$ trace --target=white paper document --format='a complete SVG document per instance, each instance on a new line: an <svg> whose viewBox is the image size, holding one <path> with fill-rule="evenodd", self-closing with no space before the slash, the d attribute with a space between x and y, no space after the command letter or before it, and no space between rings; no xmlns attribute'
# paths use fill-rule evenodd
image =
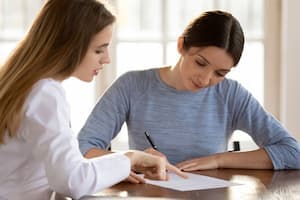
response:
<svg viewBox="0 0 300 200"><path fill-rule="evenodd" d="M169 173L169 180L167 181L162 181L152 180L146 179L146 183L158 186L172 189L182 191L200 190L227 187L236 185L240 185L240 184L216 178L206 176L197 174L187 173L185 174L187 174L189 178L187 179L180 177L175 174L171 173Z"/></svg>

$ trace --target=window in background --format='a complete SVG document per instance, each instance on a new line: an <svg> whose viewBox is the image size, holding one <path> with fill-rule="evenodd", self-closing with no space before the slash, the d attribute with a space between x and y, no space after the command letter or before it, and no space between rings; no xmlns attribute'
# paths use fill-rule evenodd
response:
<svg viewBox="0 0 300 200"><path fill-rule="evenodd" d="M3 63L4 61L16 45L18 41L22 38L28 29L37 13L44 2L44 0L0 0L0 63ZM93 83L85 83L76 79L71 78L62 83L66 91L66 95L71 107L71 121L73 130L77 134L84 123L94 104L95 100L95 88Z"/></svg>
<svg viewBox="0 0 300 200"><path fill-rule="evenodd" d="M31 0L1 0L0 3L0 63L2 63L13 49L17 43L27 30L28 27L35 14L41 5L43 1Z"/></svg>
<svg viewBox="0 0 300 200"><path fill-rule="evenodd" d="M118 76L129 70L142 69L153 67L159 67L165 65L174 65L178 58L176 46L176 41L185 27L193 17L204 11L218 9L231 12L240 22L244 30L246 38L245 50L238 66L232 71L228 77L237 80L245 87L263 104L263 83L264 43L263 20L263 1L259 0L246 0L242 1L228 0L211 0L207 1L191 0L154 0L150 1L130 0L116 0L116 7L118 11L119 19L116 29L116 37L114 41L116 52L116 59L115 63ZM256 146L247 134L237 131L231 140L239 140L243 149L254 149ZM121 133L112 143L113 149L124 149L128 148L127 141L128 140L126 126L123 126Z"/></svg>
<svg viewBox="0 0 300 200"><path fill-rule="evenodd" d="M239 64L228 77L239 80L246 88L250 90L259 101L263 104L263 72L264 52L263 11L263 1L259 0L246 0L242 1L228 0L153 0L149 1L131 0L113 0L118 11L119 18L115 33L115 37L112 44L112 68L116 68L116 72L117 76L129 70L150 68L165 65L172 65L177 60L178 56L176 49L176 40L190 20L196 15L207 10L218 9L230 11L238 18L245 31L246 39L245 51ZM20 39L24 35L44 0L0 0L0 63L4 61ZM95 84L82 82L75 79L69 79L63 84L66 89L68 100L71 106L71 121L74 132L77 133L85 121L93 106L95 99ZM118 138L114 139L113 146L116 149L122 149L127 148L127 143L126 126ZM253 144L245 134L239 133L234 135L234 139L242 141L242 147L248 148L253 148Z"/></svg>

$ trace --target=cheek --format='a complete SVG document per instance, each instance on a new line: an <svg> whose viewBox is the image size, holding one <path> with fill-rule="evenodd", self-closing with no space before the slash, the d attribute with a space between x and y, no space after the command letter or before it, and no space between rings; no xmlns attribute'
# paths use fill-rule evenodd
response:
<svg viewBox="0 0 300 200"><path fill-rule="evenodd" d="M82 61L82 64L83 62L85 66L89 65L94 64L99 61L99 55L93 52L89 52L89 54L88 52Z"/></svg>
<svg viewBox="0 0 300 200"><path fill-rule="evenodd" d="M189 83L193 78L195 74L187 67L186 67L182 69L180 74L182 82L186 85L186 84L190 84Z"/></svg>
<svg viewBox="0 0 300 200"><path fill-rule="evenodd" d="M85 62L85 66L89 65L95 62L97 60L93 57L95 56L88 56L87 58L86 56Z"/></svg>
<svg viewBox="0 0 300 200"><path fill-rule="evenodd" d="M80 66L82 68L86 68L87 64L88 66L88 62L89 60L87 56L81 61Z"/></svg>
<svg viewBox="0 0 300 200"><path fill-rule="evenodd" d="M181 69L181 72L182 76L188 79L195 75L197 75L197 70L195 70L195 66L192 65L192 63L184 63L184 64Z"/></svg>
<svg viewBox="0 0 300 200"><path fill-rule="evenodd" d="M93 69L98 66L98 60L94 58L91 57L87 59L82 63L83 68L86 70Z"/></svg>

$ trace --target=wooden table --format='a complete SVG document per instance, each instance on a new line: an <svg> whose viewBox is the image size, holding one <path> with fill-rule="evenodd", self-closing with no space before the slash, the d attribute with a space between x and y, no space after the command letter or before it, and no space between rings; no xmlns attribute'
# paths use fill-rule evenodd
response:
<svg viewBox="0 0 300 200"><path fill-rule="evenodd" d="M144 200L157 199L165 200L174 199L180 199L197 200L201 199L216 200L271 200L275 199L282 200L300 200L300 170L286 170L282 171L262 170L247 170L225 169L220 169L216 170L211 170L195 172L199 174L228 180L242 184L225 188L202 190L183 192L146 184L132 184L123 182L102 191L93 196L85 197L81 200L112 199L146 199Z"/></svg>

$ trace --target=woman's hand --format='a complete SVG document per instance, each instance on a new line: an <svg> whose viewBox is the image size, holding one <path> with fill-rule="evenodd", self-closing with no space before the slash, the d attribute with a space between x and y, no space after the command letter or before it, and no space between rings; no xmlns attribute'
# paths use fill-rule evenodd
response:
<svg viewBox="0 0 300 200"><path fill-rule="evenodd" d="M166 156L162 153L152 148L147 148L149 149L145 149L144 152L157 156L161 157L162 158L166 161L167 165L167 170L172 172L184 178L188 178L188 176L186 174L182 173L182 171L175 166L169 163L169 161L168 161Z"/></svg>
<svg viewBox="0 0 300 200"><path fill-rule="evenodd" d="M271 160L264 148L262 148L255 150L251 151L239 152L225 152L198 158L193 159L181 162L176 165L180 170L187 171L203 170L212 169L222 168L255 169L272 169L274 168Z"/></svg>
<svg viewBox="0 0 300 200"><path fill-rule="evenodd" d="M152 148L148 148L144 150L144 152L154 155L164 158L167 162L167 157L162 153Z"/></svg>
<svg viewBox="0 0 300 200"><path fill-rule="evenodd" d="M153 179L158 180L168 180L167 171L167 170L176 174L184 178L187 178L187 175L180 170L176 167L170 164L165 158L140 151L130 151L124 154L127 155L131 161L132 170L143 173L145 178ZM136 178L131 176L130 176L130 178Z"/></svg>
<svg viewBox="0 0 300 200"><path fill-rule="evenodd" d="M192 159L181 162L175 165L181 170L186 171L206 170L211 169L215 169L219 167L218 161L217 160L217 156L211 155L213 156L209 156L198 158Z"/></svg>
<svg viewBox="0 0 300 200"><path fill-rule="evenodd" d="M145 183L145 179L144 179L137 174L135 173L137 172L131 171L129 177L124 180L125 181L127 182L136 184Z"/></svg>

